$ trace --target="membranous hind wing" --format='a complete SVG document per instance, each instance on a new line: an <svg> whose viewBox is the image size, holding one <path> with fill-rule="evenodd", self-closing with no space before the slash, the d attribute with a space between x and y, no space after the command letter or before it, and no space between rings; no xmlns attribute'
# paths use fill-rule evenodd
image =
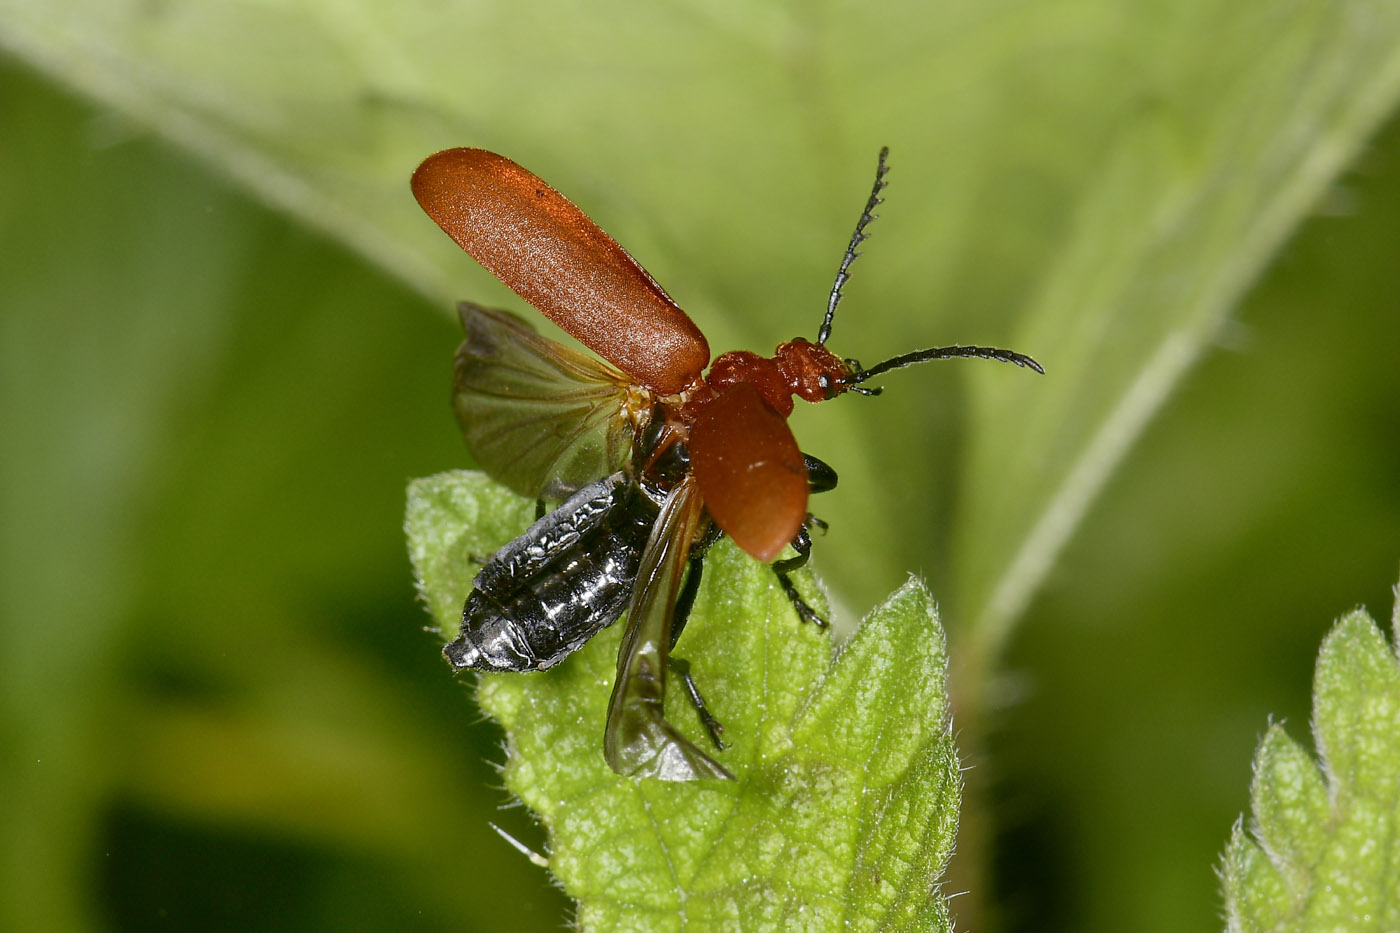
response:
<svg viewBox="0 0 1400 933"><path fill-rule="evenodd" d="M666 675L677 597L690 550L703 510L703 502L692 476L687 476L668 494L642 553L628 612L628 622L619 653L617 675L609 705L604 742L605 757L612 769L622 775L677 781L734 778L730 772L681 735L664 717Z"/></svg>
<svg viewBox="0 0 1400 933"><path fill-rule="evenodd" d="M637 412L650 411L645 392L612 366L543 337L514 315L465 302L459 308L466 337L457 354L454 379L454 407L469 450L483 470L521 495L558 500L621 468L631 452Z"/></svg>

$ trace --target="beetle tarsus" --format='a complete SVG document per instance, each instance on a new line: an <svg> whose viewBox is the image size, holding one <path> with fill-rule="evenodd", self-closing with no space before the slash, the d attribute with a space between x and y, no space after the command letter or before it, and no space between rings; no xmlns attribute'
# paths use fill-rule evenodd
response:
<svg viewBox="0 0 1400 933"><path fill-rule="evenodd" d="M796 588L788 574L778 569L776 563L773 567L776 576L787 597L802 621L816 625L819 629L828 629L830 622L808 605Z"/></svg>
<svg viewBox="0 0 1400 933"><path fill-rule="evenodd" d="M691 674L689 662L683 659L671 657L669 662L672 669L684 684L689 700L695 709L701 722L717 749L722 751L728 748L730 744L723 740L724 727L711 713Z"/></svg>
<svg viewBox="0 0 1400 933"><path fill-rule="evenodd" d="M815 522L825 531L826 523L809 515L790 545L797 554L793 557L774 562L771 566L779 583L794 609L803 621L813 624L822 629L829 628L829 622L806 602L798 591L789 574L806 565L809 559L812 543L808 527Z"/></svg>

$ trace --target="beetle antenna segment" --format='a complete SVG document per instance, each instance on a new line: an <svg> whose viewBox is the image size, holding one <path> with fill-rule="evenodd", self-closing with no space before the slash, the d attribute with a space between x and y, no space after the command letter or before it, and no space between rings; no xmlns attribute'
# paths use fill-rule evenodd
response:
<svg viewBox="0 0 1400 933"><path fill-rule="evenodd" d="M842 288L849 277L849 268L859 255L857 248L867 237L865 227L877 217L872 211L883 201L879 194L886 185L884 178L888 170L886 160L890 149L886 146L880 150L874 184L844 255L830 294L825 315L816 340L817 345L824 345L831 333L835 311L842 297Z"/></svg>
<svg viewBox="0 0 1400 933"><path fill-rule="evenodd" d="M933 360L957 358L978 358L1000 361L1031 369L1043 375L1044 371L1038 362L1029 356L1008 350L990 347L953 345L945 347L935 347L898 356L880 363L868 369L861 369L844 380L852 386L889 371Z"/></svg>

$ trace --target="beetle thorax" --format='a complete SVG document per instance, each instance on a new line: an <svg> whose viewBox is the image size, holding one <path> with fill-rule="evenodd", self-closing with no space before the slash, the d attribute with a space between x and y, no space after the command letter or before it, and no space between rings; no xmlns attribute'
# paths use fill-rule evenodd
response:
<svg viewBox="0 0 1400 933"><path fill-rule="evenodd" d="M739 383L746 383L752 386L774 410L785 416L792 413L794 395L812 403L827 400L846 390L846 379L851 373L850 366L823 346L800 338L779 345L774 358L765 358L749 351L734 351L723 354L714 361L705 379L708 386L717 392Z"/></svg>
<svg viewBox="0 0 1400 933"><path fill-rule="evenodd" d="M718 393L733 385L744 383L751 385L769 406L784 416L791 414L793 408L792 391L776 360L762 357L750 351L730 351L718 357L711 366L705 380L708 386Z"/></svg>

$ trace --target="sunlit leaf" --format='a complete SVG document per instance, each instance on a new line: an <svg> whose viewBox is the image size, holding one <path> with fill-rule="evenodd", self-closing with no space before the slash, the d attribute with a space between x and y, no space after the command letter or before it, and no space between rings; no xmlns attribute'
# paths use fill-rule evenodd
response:
<svg viewBox="0 0 1400 933"><path fill-rule="evenodd" d="M694 612L678 647L734 745L719 757L739 780L680 784L617 777L604 762L601 739L622 625L615 625L555 669L535 674L482 676L478 696L483 706L507 728L506 784L542 818L550 833L549 867L579 903L579 915L586 929L948 929L946 900L934 888L952 848L960 784L948 720L943 637L930 596L912 580L874 611L833 659L826 634L798 620L770 571L726 543L712 549ZM476 473L451 473L417 481L410 487L408 534L424 597L443 633L453 630L470 583L469 557L520 533L531 505ZM701 726L677 688L668 693L668 717L699 742Z"/></svg>
<svg viewBox="0 0 1400 933"><path fill-rule="evenodd" d="M1343 617L1321 646L1314 683L1313 727L1320 760L1316 762L1278 725L1271 725L1255 756L1250 828L1236 824L1224 858L1222 871L1229 929L1238 933L1265 931L1304 933L1341 930L1379 933L1400 929L1400 709L1400 667L1394 650L1364 609Z"/></svg>

